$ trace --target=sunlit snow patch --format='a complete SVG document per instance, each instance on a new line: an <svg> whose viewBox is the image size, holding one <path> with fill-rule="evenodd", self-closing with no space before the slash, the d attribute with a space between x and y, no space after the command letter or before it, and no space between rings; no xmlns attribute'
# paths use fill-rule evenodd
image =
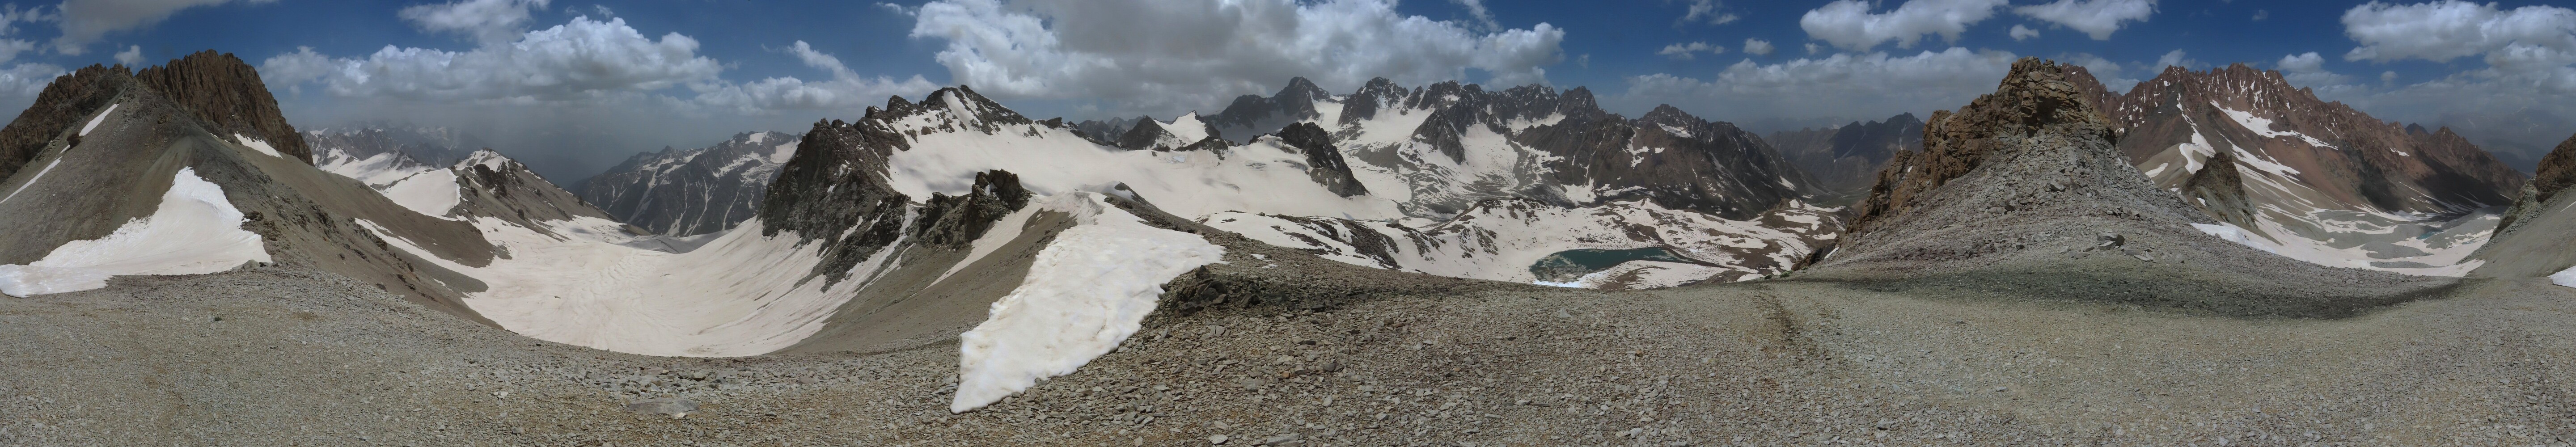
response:
<svg viewBox="0 0 2576 447"><path fill-rule="evenodd" d="M2552 275L2549 277L2555 285L2571 287L2576 287L2576 268L2571 268Z"/></svg>
<svg viewBox="0 0 2576 447"><path fill-rule="evenodd" d="M106 237L94 240L72 241L55 248L44 259L25 265L0 265L0 291L18 297L104 288L107 278L117 275L168 275L213 273L228 270L252 261L271 262L258 234L239 228L247 219L228 201L220 187L195 175L192 168L181 168L153 215L131 220Z"/></svg>
<svg viewBox="0 0 2576 447"><path fill-rule="evenodd" d="M1038 380L1067 374L1112 349L1140 328L1143 318L1156 307L1164 283L1185 272L1220 260L1224 250L1197 235L1153 227L1105 202L1099 193L1076 191L1052 197L1037 205L1040 209L1068 213L1076 222L1037 254L1020 287L991 305L989 319L961 336L960 359L961 382L951 406L952 413L977 409L1034 385Z"/></svg>
<svg viewBox="0 0 2576 447"><path fill-rule="evenodd" d="M241 145L260 153L274 157L285 158L285 155L276 150L272 145L265 141L245 136L239 134L235 134L236 139L241 140Z"/></svg>
<svg viewBox="0 0 2576 447"><path fill-rule="evenodd" d="M81 136L86 136L98 126L102 123L104 119L115 111L122 103L117 104L112 104L91 120L85 125L79 134Z"/></svg>
<svg viewBox="0 0 2576 447"><path fill-rule="evenodd" d="M458 183L456 174L450 170L438 169L416 173L387 186L382 193L397 204L426 216L443 218L462 201L462 186Z"/></svg>

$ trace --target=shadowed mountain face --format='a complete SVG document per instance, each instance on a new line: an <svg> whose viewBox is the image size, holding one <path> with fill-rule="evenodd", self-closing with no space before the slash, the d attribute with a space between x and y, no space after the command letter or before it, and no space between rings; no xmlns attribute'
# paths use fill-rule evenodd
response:
<svg viewBox="0 0 2576 447"><path fill-rule="evenodd" d="M1904 113L1882 121L1854 122L1838 127L1774 132L1765 138L1785 157L1819 182L1819 188L1834 194L1850 194L1865 193L1875 180L1876 174L1893 155L1901 151L1917 151L1922 150L1923 122L1911 113Z"/></svg>
<svg viewBox="0 0 2576 447"><path fill-rule="evenodd" d="M667 148L657 153L642 153L583 182L579 189L582 198L629 224L661 234L679 236L702 234L728 229L756 214L770 182L795 151L802 135L776 132L749 132L707 148L681 150Z"/></svg>

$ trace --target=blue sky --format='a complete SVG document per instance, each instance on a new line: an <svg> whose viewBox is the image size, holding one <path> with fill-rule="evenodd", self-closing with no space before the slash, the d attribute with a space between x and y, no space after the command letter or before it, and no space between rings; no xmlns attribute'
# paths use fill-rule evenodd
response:
<svg viewBox="0 0 2576 447"><path fill-rule="evenodd" d="M1214 112L1237 94L1274 92L1290 76L1308 76L1330 90L1347 91L1378 75L1412 86L1441 80L1592 88L1613 111L1633 116L1661 102L1763 131L1953 108L1989 89L2013 56L2051 57L2090 66L2118 91L2170 64L2201 68L2240 62L2286 72L2293 81L2386 119L2461 125L2490 146L2546 146L2575 131L2576 11L2542 2L2268 2L2252 0L1925 0L1762 2L1739 1L1267 0L899 0L892 3L748 0L572 1L70 0L12 5L0 18L0 107L25 104L50 76L79 65L125 61L152 64L204 48L232 52L259 67L299 128L385 123L457 127L563 181L586 177L636 151L708 145L743 130L801 131L817 119L849 119L889 95L916 97L941 85L966 83L1031 115L1082 118Z"/></svg>

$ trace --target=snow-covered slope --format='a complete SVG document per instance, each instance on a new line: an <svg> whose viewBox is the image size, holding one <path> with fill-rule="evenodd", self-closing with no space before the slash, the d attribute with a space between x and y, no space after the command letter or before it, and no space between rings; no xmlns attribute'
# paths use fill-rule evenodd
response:
<svg viewBox="0 0 2576 447"><path fill-rule="evenodd" d="M600 174L582 182L579 196L625 222L662 234L684 236L709 233L726 229L752 216L760 206L763 195L780 168L794 153L802 135L778 132L746 132L707 148L681 150L668 148L658 152L640 153Z"/></svg>
<svg viewBox="0 0 2576 447"><path fill-rule="evenodd" d="M1645 201L1617 202L1582 208L1566 208L1526 199L1491 200L1448 220L1375 221L1230 212L1207 216L1202 223L1276 245L1307 250L1326 258L1353 264L1447 276L1527 283L1580 284L1585 287L1619 289L1665 287L1704 280L1722 282L1751 279L1787 271L1836 238L1841 225L1833 210L1797 203L1749 221L1728 220L1704 213L1673 210ZM1651 266L1672 279L1602 280ZM1633 261L1661 261L1617 270L1613 267ZM1605 274L1589 282L1576 280L1592 274Z"/></svg>
<svg viewBox="0 0 2576 447"><path fill-rule="evenodd" d="M181 168L151 216L133 219L101 239L72 241L56 247L41 260L22 265L0 265L0 293L25 296L104 288L106 278L117 275L168 275L213 273L235 268L251 262L265 263L272 260L262 245L260 235L241 229L245 215L231 204L220 187L197 176L193 169Z"/></svg>
<svg viewBox="0 0 2576 447"><path fill-rule="evenodd" d="M414 174L452 165L472 153L472 149L464 146L464 137L456 131L442 128L416 128L387 126L343 129L325 129L305 132L305 138L315 150L314 165L326 171L355 179L374 187L382 189Z"/></svg>
<svg viewBox="0 0 2576 447"><path fill-rule="evenodd" d="M11 195L0 199L0 233L10 234L10 243L0 243L0 264L89 270L81 288L106 275L214 272L257 261L301 265L383 286L386 291L463 318L480 319L456 300L481 285L391 248L352 222L362 218L426 242L428 254L468 265L483 265L495 257L491 245L468 225L411 211L362 182L321 170L308 162L306 141L267 106L264 95L187 99L191 95L214 92L257 93L258 81L250 66L226 54L202 53L136 74L117 67L94 67L57 80L23 116L49 118L17 120L0 135L43 135L30 172L22 171L0 183ZM189 80L176 98L151 76Z"/></svg>
<svg viewBox="0 0 2576 447"><path fill-rule="evenodd" d="M2484 243L2524 177L2452 132L2384 122L2340 104L2322 101L2309 90L2291 86L2278 72L2235 66L2197 72L2176 67L2119 95L2110 95L2079 69L2071 79L2092 96L2123 131L2119 148L2159 186L2176 192L2223 223L2205 229L2263 250L2319 264L2456 277L2477 266L2464 258ZM2213 166L2234 171L2212 176Z"/></svg>

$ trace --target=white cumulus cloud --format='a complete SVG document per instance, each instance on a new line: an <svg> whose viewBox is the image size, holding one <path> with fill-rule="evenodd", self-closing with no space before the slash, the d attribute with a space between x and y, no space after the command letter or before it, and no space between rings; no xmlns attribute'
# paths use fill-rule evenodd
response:
<svg viewBox="0 0 2576 447"><path fill-rule="evenodd" d="M1707 53L1713 55L1722 53L1727 50L1721 46L1713 45L1702 42L1691 42L1686 44L1682 43L1669 44L1656 53L1673 59L1688 60L1693 59L1695 53Z"/></svg>
<svg viewBox="0 0 2576 447"><path fill-rule="evenodd" d="M1955 47L1940 51L1925 51L1909 56L1894 56L1881 52L1861 54L1844 53L1822 58L1799 59L1773 64L1760 64L1747 60L1732 65L1705 79L1660 73L1629 78L1629 91L1618 99L1632 106L1666 102L1712 119L1743 120L1827 118L1846 119L1890 116L1904 111L1921 114L1940 109L1956 109L1979 95L1992 92L2017 56L2003 51L1976 51Z"/></svg>
<svg viewBox="0 0 2576 447"><path fill-rule="evenodd" d="M848 68L836 57L813 49L807 42L799 41L783 51L796 57L806 65L830 74L827 80L807 81L794 77L773 77L742 84L720 83L703 83L691 86L700 94L693 100L697 104L742 113L761 114L787 110L847 110L882 104L890 95L916 96L939 88L917 75L899 81L889 77L869 77L860 75Z"/></svg>
<svg viewBox="0 0 2576 447"><path fill-rule="evenodd" d="M1750 54L1761 55L1767 55L1772 54L1775 50L1775 46L1770 42L1765 40L1754 38L1747 38L1742 47L1743 51Z"/></svg>
<svg viewBox="0 0 2576 447"><path fill-rule="evenodd" d="M529 10L546 8L550 0L460 0L449 3L420 5L403 8L397 13L400 18L424 30L436 32L454 32L469 35L482 42L504 42L518 38L533 19Z"/></svg>
<svg viewBox="0 0 2576 447"><path fill-rule="evenodd" d="M1008 98L1104 99L1131 110L1167 111L1217 106L1236 95L1271 91L1289 76L1304 76L1331 89L1355 88L1371 77L1387 77L1410 85L1454 79L1503 85L1545 82L1545 67L1562 61L1564 31L1544 23L1525 29L1478 32L1465 25L1398 13L1391 2L1380 0L1248 0L1233 2L1178 0L939 0L919 6L911 36L946 43L934 58L949 69L955 81L973 86L980 92ZM1487 79L1467 79L1470 68L1489 75Z"/></svg>
<svg viewBox="0 0 2576 447"><path fill-rule="evenodd" d="M2033 29L2020 25L2014 25L2008 31L2008 35L2013 39L2017 41L2038 37L2040 33L2038 30Z"/></svg>
<svg viewBox="0 0 2576 447"><path fill-rule="evenodd" d="M1715 0L1691 0L1687 8L1685 16L1680 19L1681 23L1702 22L1713 25L1730 23L1740 19L1739 15L1722 11L1722 2Z"/></svg>
<svg viewBox="0 0 2576 447"><path fill-rule="evenodd" d="M1865 51L1882 43L1893 41L1901 48L1910 48L1926 35L1937 34L1954 43L1967 26L1992 17L1995 9L2006 4L2006 0L1909 0L1889 12L1873 13L1871 3L1858 0L1839 0L1805 13L1801 18L1800 25L1811 37L1848 50Z"/></svg>
<svg viewBox="0 0 2576 447"><path fill-rule="evenodd" d="M2367 3L2348 10L2342 17L2347 36L2361 45L2344 55L2347 60L2393 61L2412 58L2443 62L2466 56L2486 55L2490 65L2525 65L2563 66L2576 61L2576 10L2551 6L2529 6L2500 11L2494 3L2481 4L2450 0L2441 2L2410 4Z"/></svg>
<svg viewBox="0 0 2576 447"><path fill-rule="evenodd" d="M2013 8L2016 14L2048 22L2084 33L2095 40L2106 40L2129 21L2145 22L2155 11L2155 0L2060 0L2051 3ZM2022 33L2015 31L2017 37Z"/></svg>
<svg viewBox="0 0 2576 447"><path fill-rule="evenodd" d="M2321 87L2347 84L2354 80L2349 76L2333 73L2323 67L2324 57L2316 52L2308 52L2299 54L2287 55L2275 63L2275 68L2283 73L2285 79L2295 85L2305 87Z"/></svg>
<svg viewBox="0 0 2576 447"><path fill-rule="evenodd" d="M532 102L576 100L626 92L650 91L715 80L722 67L716 60L697 55L698 41L675 32L656 39L645 36L618 18L604 22L578 17L563 25L525 33L518 40L461 51L387 46L365 57L331 57L306 48L266 59L260 69L269 83L289 86L291 90L309 83L322 85L332 95L348 97L378 97L419 100Z"/></svg>
<svg viewBox="0 0 2576 447"><path fill-rule="evenodd" d="M128 30L156 24L179 10L193 7L218 5L235 2L235 0L65 0L55 8L59 14L61 34L52 43L56 52L68 55L84 54L87 44L96 42L108 33ZM249 4L272 3L276 0L239 0Z"/></svg>
<svg viewBox="0 0 2576 447"><path fill-rule="evenodd" d="M140 46L136 45L114 54L113 58L121 64L130 67L139 67L144 65L145 60L141 52Z"/></svg>

